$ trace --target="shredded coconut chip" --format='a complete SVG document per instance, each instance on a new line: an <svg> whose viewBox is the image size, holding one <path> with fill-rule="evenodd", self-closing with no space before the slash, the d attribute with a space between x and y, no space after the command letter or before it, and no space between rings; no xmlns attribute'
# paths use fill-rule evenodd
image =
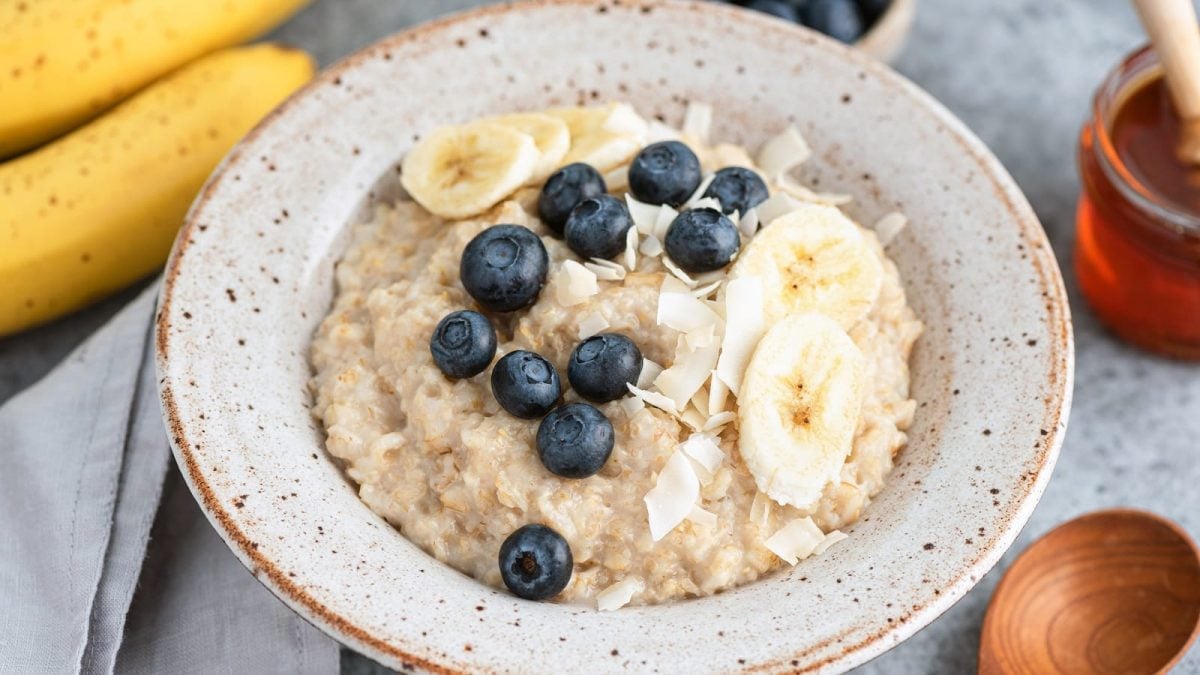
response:
<svg viewBox="0 0 1200 675"><path fill-rule="evenodd" d="M691 294L698 299L702 299L710 297L722 284L722 280L718 280L699 287L692 291Z"/></svg>
<svg viewBox="0 0 1200 675"><path fill-rule="evenodd" d="M666 204L660 206L655 221L653 233L655 237L661 241L664 241L671 224L679 214L677 210Z"/></svg>
<svg viewBox="0 0 1200 675"><path fill-rule="evenodd" d="M731 411L722 411L711 415L701 431L718 431L727 424L735 420L737 416L735 412Z"/></svg>
<svg viewBox="0 0 1200 675"><path fill-rule="evenodd" d="M647 136L648 143L653 143L668 140L676 140L680 139L680 132L674 128L657 120L653 119L649 121Z"/></svg>
<svg viewBox="0 0 1200 675"><path fill-rule="evenodd" d="M729 388L719 376L715 369L711 375L708 387L709 394L708 409L711 415L717 415L725 410L726 405L729 392Z"/></svg>
<svg viewBox="0 0 1200 675"><path fill-rule="evenodd" d="M781 176L809 159L812 154L811 148L795 126L790 126L785 130L769 140L760 148L756 164L773 179Z"/></svg>
<svg viewBox="0 0 1200 675"><path fill-rule="evenodd" d="M616 104L603 126L604 130L617 135L627 135L636 137L640 140L646 137L648 130L648 124L629 103Z"/></svg>
<svg viewBox="0 0 1200 675"><path fill-rule="evenodd" d="M696 298L689 293L661 292L658 299L657 320L657 325L665 325L682 333L686 333L709 326L717 326L721 321L720 317L707 306L702 300Z"/></svg>
<svg viewBox="0 0 1200 675"><path fill-rule="evenodd" d="M759 227L759 214L757 208L752 208L737 221L739 230L744 237L753 237L757 232Z"/></svg>
<svg viewBox="0 0 1200 675"><path fill-rule="evenodd" d="M663 367L657 363L647 358L643 360L643 366L638 378L637 386L644 389L648 389L653 383L659 374L663 371Z"/></svg>
<svg viewBox="0 0 1200 675"><path fill-rule="evenodd" d="M908 220L906 216L899 212L891 212L880 218L875 224L874 229L882 245L886 247L893 241L908 224Z"/></svg>
<svg viewBox="0 0 1200 675"><path fill-rule="evenodd" d="M689 208L694 209L699 209L706 208L722 212L722 206L718 200L712 197L702 197L691 204Z"/></svg>
<svg viewBox="0 0 1200 675"><path fill-rule="evenodd" d="M700 485L690 462L680 450L676 450L670 457L663 469L657 477L655 487L646 494L644 500L647 507L649 525L653 541L659 541L690 514L699 497Z"/></svg>
<svg viewBox="0 0 1200 675"><path fill-rule="evenodd" d="M707 379L716 362L720 347L714 344L693 350L677 350L674 363L654 380L654 387L675 402L676 409L681 410ZM696 428L702 428L705 420L701 418Z"/></svg>
<svg viewBox="0 0 1200 675"><path fill-rule="evenodd" d="M750 511L750 521L756 525L761 530L765 528L769 523L771 512L773 508L773 501L764 493L760 492L756 492Z"/></svg>
<svg viewBox="0 0 1200 675"><path fill-rule="evenodd" d="M619 404L627 416L631 418L637 413L645 408L645 402L640 398L631 396L620 399Z"/></svg>
<svg viewBox="0 0 1200 675"><path fill-rule="evenodd" d="M634 396L642 400L647 404L660 409L673 415L678 415L678 409L673 401L669 398L660 393L646 390L627 383L627 387Z"/></svg>
<svg viewBox="0 0 1200 675"><path fill-rule="evenodd" d="M662 254L664 250L661 242L655 235L648 235L643 240L639 247L640 253L649 257L656 257Z"/></svg>
<svg viewBox="0 0 1200 675"><path fill-rule="evenodd" d="M690 331L685 334L685 343L689 351L712 346L716 338L715 333L716 324L709 324Z"/></svg>
<svg viewBox="0 0 1200 675"><path fill-rule="evenodd" d="M780 192L770 197L756 207L757 215L761 225L768 225L775 219L803 207L802 203L786 193Z"/></svg>
<svg viewBox="0 0 1200 675"><path fill-rule="evenodd" d="M612 611L624 606L630 602L633 596L644 589L644 584L638 577L628 577L599 592L596 597L597 607L600 611Z"/></svg>
<svg viewBox="0 0 1200 675"><path fill-rule="evenodd" d="M712 105L694 101L688 103L681 130L683 134L691 137L701 144L707 145L711 128L713 113Z"/></svg>
<svg viewBox="0 0 1200 675"><path fill-rule="evenodd" d="M697 524L707 527L715 527L718 523L717 515L696 505L688 515L687 519Z"/></svg>
<svg viewBox="0 0 1200 675"><path fill-rule="evenodd" d="M811 555L818 555L822 554L834 545L849 538L847 535L839 530L833 530L825 535L824 539L817 546L813 551Z"/></svg>
<svg viewBox="0 0 1200 675"><path fill-rule="evenodd" d="M746 277L731 280L726 286L725 296L726 328L721 354L716 370L721 379L735 395L739 394L746 367L757 345L766 329L762 279L756 277Z"/></svg>
<svg viewBox="0 0 1200 675"><path fill-rule="evenodd" d="M626 241L626 247L624 253L624 265L630 271L634 271L637 263L638 231L636 227L632 227L627 230Z"/></svg>
<svg viewBox="0 0 1200 675"><path fill-rule="evenodd" d="M697 188L689 197L685 203L684 210L693 208L693 205L701 199L709 186L715 178L715 174L711 173L704 177Z"/></svg>
<svg viewBox="0 0 1200 675"><path fill-rule="evenodd" d="M618 191L624 188L628 187L628 176L629 166L625 164L612 169L603 175L605 186L611 191Z"/></svg>
<svg viewBox="0 0 1200 675"><path fill-rule="evenodd" d="M557 300L562 306L567 307L579 304L599 291L596 274L579 263L572 260L565 260L560 268L557 281Z"/></svg>
<svg viewBox="0 0 1200 675"><path fill-rule="evenodd" d="M686 284L690 289L699 283L680 268L666 255L661 258L663 264L673 276Z"/></svg>
<svg viewBox="0 0 1200 675"><path fill-rule="evenodd" d="M593 312L583 319L579 325L579 338L582 340L586 339L601 332L610 326L609 322L598 312Z"/></svg>
<svg viewBox="0 0 1200 675"><path fill-rule="evenodd" d="M626 193L625 198L626 204L635 226L642 234L651 235L655 234L655 225L660 211L660 207L656 205L643 203L637 200L630 194Z"/></svg>
<svg viewBox="0 0 1200 675"><path fill-rule="evenodd" d="M694 408L689 406L679 417L689 428L696 432L701 431L706 420L702 414Z"/></svg>
<svg viewBox="0 0 1200 675"><path fill-rule="evenodd" d="M715 435L704 433L694 433L680 445L681 450L691 458L695 460L709 472L714 473L725 458L725 453L720 449Z"/></svg>
<svg viewBox="0 0 1200 675"><path fill-rule="evenodd" d="M791 521L764 542L766 547L782 559L792 565L812 555L816 548L824 540L825 535L810 517L805 516Z"/></svg>
<svg viewBox="0 0 1200 675"><path fill-rule="evenodd" d="M583 263L584 267L593 272L599 280L612 281L619 281L625 278L627 271L623 265L611 261L593 258L589 261Z"/></svg>

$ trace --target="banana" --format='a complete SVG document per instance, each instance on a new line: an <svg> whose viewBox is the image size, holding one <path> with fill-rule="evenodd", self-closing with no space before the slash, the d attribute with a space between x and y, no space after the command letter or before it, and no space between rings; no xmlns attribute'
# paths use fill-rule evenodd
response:
<svg viewBox="0 0 1200 675"><path fill-rule="evenodd" d="M767 326L792 313L816 312L831 317L847 330L866 314L876 302L882 287L883 269L879 257L872 251L860 228L836 207L806 203L763 228L745 247L730 273L732 278L759 277L763 279L765 315Z"/></svg>
<svg viewBox="0 0 1200 675"><path fill-rule="evenodd" d="M739 450L759 489L779 503L807 510L814 508L828 483L837 480L842 466L852 447L867 383L866 359L853 341L835 321L821 314L793 314L775 323L758 344L748 366L739 400Z"/></svg>
<svg viewBox="0 0 1200 675"><path fill-rule="evenodd" d="M0 159L33 147L81 125L151 82L204 54L251 39L290 16L309 0L241 0L234 2L162 0L24 0L0 0Z"/></svg>
<svg viewBox="0 0 1200 675"><path fill-rule="evenodd" d="M311 77L314 65L308 54L272 44L226 50L204 57L141 92L101 118L44 147L0 165L0 289L0 336L38 324L84 305L155 271L164 261L183 217L205 179L234 143L277 104Z"/></svg>
<svg viewBox="0 0 1200 675"><path fill-rule="evenodd" d="M616 103L603 106L549 109L545 113L562 119L567 125L571 135L571 147L562 163L567 164L578 162L589 164L600 172L605 172L631 159L644 145L647 132L647 123L627 104Z"/></svg>
<svg viewBox="0 0 1200 675"><path fill-rule="evenodd" d="M481 214L531 180L541 155L533 138L509 126L482 121L459 126L439 127L423 138L406 154L401 167L401 184L413 199L430 212L448 219L459 219Z"/></svg>
<svg viewBox="0 0 1200 675"><path fill-rule="evenodd" d="M532 138L540 154L529 183L542 183L559 167L570 148L571 138L568 127L560 118L538 113L516 113L486 118L480 121L494 123L509 127L526 134Z"/></svg>

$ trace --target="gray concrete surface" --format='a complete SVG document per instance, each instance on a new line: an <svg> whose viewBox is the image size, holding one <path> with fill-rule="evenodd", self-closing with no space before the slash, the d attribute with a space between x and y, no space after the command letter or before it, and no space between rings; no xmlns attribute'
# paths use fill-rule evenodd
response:
<svg viewBox="0 0 1200 675"><path fill-rule="evenodd" d="M1200 529L1200 367L1151 357L1118 343L1098 325L1079 296L1071 269L1074 205L1078 188L1074 159L1076 136L1094 88L1106 70L1143 39L1127 0L921 0L913 38L896 67L954 111L995 151L1027 194L1050 235L1068 281L1076 327L1077 369L1074 412L1057 471L1044 499L1013 550L1017 552L1058 523L1090 510L1119 505L1137 506L1169 515L1197 535ZM309 48L325 64L375 39L434 15L481 3L464 0L321 0L276 32L278 38ZM975 669L979 629L1000 571L993 571L965 598L931 626L858 671L871 674L964 673ZM0 343L0 401L37 379L122 303L111 301L53 325ZM347 651L342 672L360 675L387 671ZM1176 672L1200 673L1200 650L1194 650ZM1012 562L1011 552L998 569Z"/></svg>

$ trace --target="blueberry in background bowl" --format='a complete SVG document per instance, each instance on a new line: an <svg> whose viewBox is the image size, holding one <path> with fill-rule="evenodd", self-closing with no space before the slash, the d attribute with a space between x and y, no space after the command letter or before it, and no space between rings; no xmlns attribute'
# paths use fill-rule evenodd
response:
<svg viewBox="0 0 1200 675"><path fill-rule="evenodd" d="M447 315L437 325L431 337L430 348L435 364L447 376L456 379L468 378L483 372L494 357L497 345L496 332L488 319L478 312L467 310L460 310Z"/></svg>
<svg viewBox="0 0 1200 675"><path fill-rule="evenodd" d="M628 175L629 188L634 197L645 203L676 206L683 204L698 187L702 179L700 163L694 152L680 141L661 141L647 146L641 150L630 165Z"/></svg>
<svg viewBox="0 0 1200 675"><path fill-rule="evenodd" d="M864 34L865 27L861 10L853 0L810 0L806 3L803 13L803 24L845 43L852 43Z"/></svg>
<svg viewBox="0 0 1200 675"><path fill-rule="evenodd" d="M529 229L518 225L503 224L490 227L472 239L464 249L460 262L460 281L471 296L485 308L498 312L510 312L527 306L535 302L545 282L549 264L548 254L540 238Z"/></svg>
<svg viewBox="0 0 1200 675"><path fill-rule="evenodd" d="M567 374L572 388L582 397L591 401L601 403L615 400L624 396L629 392L627 384L636 384L644 363L643 356L636 344L628 337L615 333L603 333L584 339L573 351L568 365Z"/></svg>
<svg viewBox="0 0 1200 675"><path fill-rule="evenodd" d="M576 162L560 168L549 177L543 186L539 197L537 209L539 218L554 232L561 235L572 210L584 200L606 194L607 190L604 180L600 173L590 165Z"/></svg>
<svg viewBox="0 0 1200 675"><path fill-rule="evenodd" d="M551 410L561 395L561 381L554 365L538 354L523 350L515 350L502 357L493 368L491 382L493 394L499 404L509 413L519 418L530 419L541 417Z"/></svg>
<svg viewBox="0 0 1200 675"><path fill-rule="evenodd" d="M621 200L606 194L585 200L573 209L567 220L564 233L566 242L570 249L584 259L596 258L603 259L612 259L625 249L627 231L634 225L626 204Z"/></svg>
<svg viewBox="0 0 1200 675"><path fill-rule="evenodd" d="M540 460L547 470L561 477L579 479L594 475L604 466L611 454L615 443L615 434L611 423L602 412L590 404L577 402L565 404L554 409L541 421L535 438Z"/></svg>

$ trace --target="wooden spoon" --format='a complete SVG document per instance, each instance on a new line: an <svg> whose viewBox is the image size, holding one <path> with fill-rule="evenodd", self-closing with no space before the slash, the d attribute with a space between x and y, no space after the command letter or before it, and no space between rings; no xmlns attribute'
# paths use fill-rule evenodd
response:
<svg viewBox="0 0 1200 675"><path fill-rule="evenodd" d="M1159 516L1138 510L1118 509L1090 513L1058 527L1030 546L1007 572L995 591L983 624L978 672L984 675L1027 673L1162 673L1177 663L1200 633L1200 549L1178 525Z"/></svg>
<svg viewBox="0 0 1200 675"><path fill-rule="evenodd" d="M1192 0L1133 0L1140 18L1163 65L1167 84L1181 120L1182 133L1177 150L1178 158L1186 164L1200 165L1200 29Z"/></svg>

